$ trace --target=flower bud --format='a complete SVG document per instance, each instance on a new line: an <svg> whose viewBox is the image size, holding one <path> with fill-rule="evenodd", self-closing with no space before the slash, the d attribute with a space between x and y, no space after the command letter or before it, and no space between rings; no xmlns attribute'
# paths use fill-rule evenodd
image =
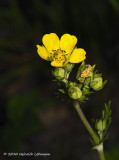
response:
<svg viewBox="0 0 119 160"><path fill-rule="evenodd" d="M64 78L65 76L65 70L62 68L58 68L54 70L53 74L56 78L56 79L60 80Z"/></svg>
<svg viewBox="0 0 119 160"><path fill-rule="evenodd" d="M90 83L90 87L97 91L101 89L103 84L103 82L102 77L96 77L98 78L94 78L94 80Z"/></svg>
<svg viewBox="0 0 119 160"><path fill-rule="evenodd" d="M70 88L69 86L68 93L70 97L70 98L75 99L75 100L80 98L82 96L82 92L79 88L75 86L71 86Z"/></svg>
<svg viewBox="0 0 119 160"><path fill-rule="evenodd" d="M96 127L96 129L100 131L101 131L105 130L106 126L106 120L101 120L101 119L97 122Z"/></svg>

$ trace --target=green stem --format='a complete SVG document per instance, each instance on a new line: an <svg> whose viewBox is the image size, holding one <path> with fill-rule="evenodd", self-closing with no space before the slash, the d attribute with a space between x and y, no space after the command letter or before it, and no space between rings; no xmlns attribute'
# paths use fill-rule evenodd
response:
<svg viewBox="0 0 119 160"><path fill-rule="evenodd" d="M79 103L75 103L74 106L78 113L78 114L86 128L91 136L95 143L96 144L98 145L99 143L99 139L95 132L93 130L86 118L83 113L80 107Z"/></svg>
<svg viewBox="0 0 119 160"><path fill-rule="evenodd" d="M100 159L101 160L105 160L103 149L103 143L102 143L95 148L97 149Z"/></svg>
<svg viewBox="0 0 119 160"><path fill-rule="evenodd" d="M99 144L99 139L97 135L93 130L86 118L81 109L79 103L74 103L74 106L78 113L78 114L86 128L91 136L96 145L97 146L93 148L96 149L97 149L99 156L100 160L105 160L103 150L103 143Z"/></svg>

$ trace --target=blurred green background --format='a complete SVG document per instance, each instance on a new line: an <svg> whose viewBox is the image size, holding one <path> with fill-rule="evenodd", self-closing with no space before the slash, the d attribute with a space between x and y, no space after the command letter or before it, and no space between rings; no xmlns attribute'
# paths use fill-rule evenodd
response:
<svg viewBox="0 0 119 160"><path fill-rule="evenodd" d="M85 49L87 53L86 63L93 65L96 64L99 71L103 73L103 76L108 82L104 89L92 95L87 103L82 105L83 110L91 124L91 119L99 117L104 106L104 103L111 99L112 101L112 123L109 132L109 140L105 142L105 154L108 160L119 160L119 115L119 108L118 104L119 96L119 87L118 83L119 73L119 0L103 0L91 1L87 0L83 1L79 0L31 0L27 1L19 0L0 0L0 81L0 155L3 160L7 160L7 156L1 155L5 152L33 152L50 153L51 157L10 157L11 159L15 158L24 160L28 158L35 159L45 158L55 160L93 160L97 159L97 152L91 150L91 144L89 141L89 136L72 105L61 102L56 97L57 86L53 79L51 72L53 69L48 62L41 59L38 55L36 49L36 44L42 45L42 37L44 34L54 32L60 37L62 34L67 33L75 35L78 39L77 46ZM74 68L77 69L78 65Z"/></svg>

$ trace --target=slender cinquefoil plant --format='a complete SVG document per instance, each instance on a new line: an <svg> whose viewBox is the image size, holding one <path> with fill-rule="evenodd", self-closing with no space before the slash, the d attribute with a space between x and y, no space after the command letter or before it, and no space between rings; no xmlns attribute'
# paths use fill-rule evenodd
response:
<svg viewBox="0 0 119 160"><path fill-rule="evenodd" d="M105 160L103 149L103 143L107 138L108 137L107 130L111 122L111 111L110 109L111 101L108 102L108 104L105 104L105 108L103 109L102 114L100 118L96 120L93 120L94 125L93 129L87 120L81 109L80 104L86 102L88 99L87 95L88 96L95 91L98 91L102 89L106 83L107 82L102 80L102 74L99 74L97 70L95 72L95 65L91 66L90 64L85 64L86 54L85 50L81 48L76 48L77 38L74 36L69 34L65 34L59 39L57 35L55 33L51 33L49 34L45 34L42 39L43 45L44 46L37 45L37 51L40 57L46 60L51 62L51 65L55 68L52 72L60 88L59 89L59 93L61 93L64 97L68 97L69 99L73 104L78 114L90 135L90 139L92 143L94 149L98 150L100 160ZM73 82L69 80L69 76L74 67L75 63L79 63L82 62L79 66L76 76L76 78Z"/></svg>

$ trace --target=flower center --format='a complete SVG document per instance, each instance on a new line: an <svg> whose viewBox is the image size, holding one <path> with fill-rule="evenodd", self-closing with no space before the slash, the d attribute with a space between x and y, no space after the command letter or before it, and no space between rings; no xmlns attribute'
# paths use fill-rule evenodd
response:
<svg viewBox="0 0 119 160"><path fill-rule="evenodd" d="M53 58L55 61L60 62L65 62L66 60L66 52L62 50L58 49L57 51L54 51Z"/></svg>

